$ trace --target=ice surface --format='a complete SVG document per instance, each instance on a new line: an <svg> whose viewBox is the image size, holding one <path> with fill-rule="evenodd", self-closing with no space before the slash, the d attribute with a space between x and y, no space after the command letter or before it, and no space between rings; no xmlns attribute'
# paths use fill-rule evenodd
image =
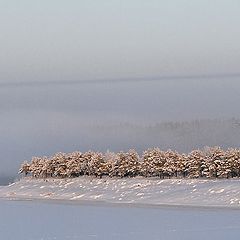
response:
<svg viewBox="0 0 240 240"><path fill-rule="evenodd" d="M122 178L124 179L104 178L101 179L89 177L82 177L71 179L34 179L30 177L22 179L8 186L0 187L0 197L10 199L37 199L62 200L76 202L91 202L118 203L140 205L177 205L190 206L221 207L229 207L240 208L240 179L213 180L185 179L166 179L162 180L158 178Z"/></svg>
<svg viewBox="0 0 240 240"><path fill-rule="evenodd" d="M238 239L240 232L240 215L238 210L228 209L185 208L177 207L156 207L147 208L143 207L125 207L117 205L107 206L99 205L69 204L59 204L54 201L6 201L0 200L0 239L15 240L89 240L93 239L102 240L147 240L202 240L215 239L219 240L232 239Z"/></svg>

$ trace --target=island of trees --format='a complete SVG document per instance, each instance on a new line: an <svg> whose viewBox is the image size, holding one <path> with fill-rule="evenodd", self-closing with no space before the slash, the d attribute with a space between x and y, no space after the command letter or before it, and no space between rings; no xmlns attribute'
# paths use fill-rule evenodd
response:
<svg viewBox="0 0 240 240"><path fill-rule="evenodd" d="M63 178L69 178L83 176L83 175L101 177L105 176L112 177L132 177L141 176L146 177L173 178L240 178L240 149L230 149L224 150L219 147L215 147L213 148L206 148L202 150L195 150L187 154L179 153L171 150L163 151L158 148L149 149L143 152L142 156L139 156L135 150L130 150L126 152L121 152L117 153L107 152L105 153L90 151L83 153L79 152L67 153L57 153L50 157L33 157L31 163L25 162L21 165L19 173L37 178L46 178L50 177Z"/></svg>

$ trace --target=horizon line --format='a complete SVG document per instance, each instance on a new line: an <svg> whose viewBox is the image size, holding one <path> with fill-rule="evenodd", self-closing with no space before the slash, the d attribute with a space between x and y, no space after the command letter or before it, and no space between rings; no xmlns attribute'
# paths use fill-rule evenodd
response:
<svg viewBox="0 0 240 240"><path fill-rule="evenodd" d="M125 82L148 82L146 81L153 82L159 81L174 80L187 80L191 79L195 80L200 79L217 79L215 78L222 79L227 77L231 78L235 78L240 77L240 73L225 73L221 74L208 74L176 75L155 76L147 77L134 77L112 78L105 78L93 79L71 80L51 80L47 81L43 80L43 81L38 80L34 81L19 81L1 82L0 80L0 87L7 87L36 86L57 85L70 85L87 84L91 84L112 83L110 84Z"/></svg>

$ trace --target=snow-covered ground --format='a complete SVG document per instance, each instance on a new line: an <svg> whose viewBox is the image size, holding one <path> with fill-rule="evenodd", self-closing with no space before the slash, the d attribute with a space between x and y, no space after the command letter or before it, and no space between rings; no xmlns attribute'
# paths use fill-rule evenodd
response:
<svg viewBox="0 0 240 240"><path fill-rule="evenodd" d="M5 187L0 187L0 239L17 240L88 240L92 239L107 240L113 239L136 240L150 239L155 240L185 240L216 239L220 240L229 239L237 239L240 233L240 213L238 209L240 205L240 180L197 180L177 179L165 180L140 178L124 179L101 179L86 177L71 179L49 179L45 180L26 178ZM214 208L218 206L223 208Z"/></svg>
<svg viewBox="0 0 240 240"><path fill-rule="evenodd" d="M106 178L100 179L89 177L82 177L71 179L34 179L30 177L22 179L8 186L0 187L0 198L15 199L39 199L58 200L71 201L75 203L117 203L137 205L157 205L213 207L229 207L240 208L240 179L212 180L186 179L163 179L132 178L116 179Z"/></svg>

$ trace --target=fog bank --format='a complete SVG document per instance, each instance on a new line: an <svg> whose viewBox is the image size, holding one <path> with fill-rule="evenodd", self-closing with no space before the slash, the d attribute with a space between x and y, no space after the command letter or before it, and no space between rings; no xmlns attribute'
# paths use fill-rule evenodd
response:
<svg viewBox="0 0 240 240"><path fill-rule="evenodd" d="M15 175L21 162L25 160L30 160L32 156L49 156L57 152L71 152L76 150L85 151L90 149L96 151L117 151L135 148L139 153L149 147L158 147L164 150L169 148L182 152L186 152L206 146L213 146L217 145L223 148L232 147L239 147L240 139L240 114L238 110L238 104L240 100L240 82L238 77L217 79L213 78L180 79L148 81L102 82L92 84L84 83L73 84L31 85L6 86L0 88L1 117L0 122L0 141L1 163L0 176Z"/></svg>

